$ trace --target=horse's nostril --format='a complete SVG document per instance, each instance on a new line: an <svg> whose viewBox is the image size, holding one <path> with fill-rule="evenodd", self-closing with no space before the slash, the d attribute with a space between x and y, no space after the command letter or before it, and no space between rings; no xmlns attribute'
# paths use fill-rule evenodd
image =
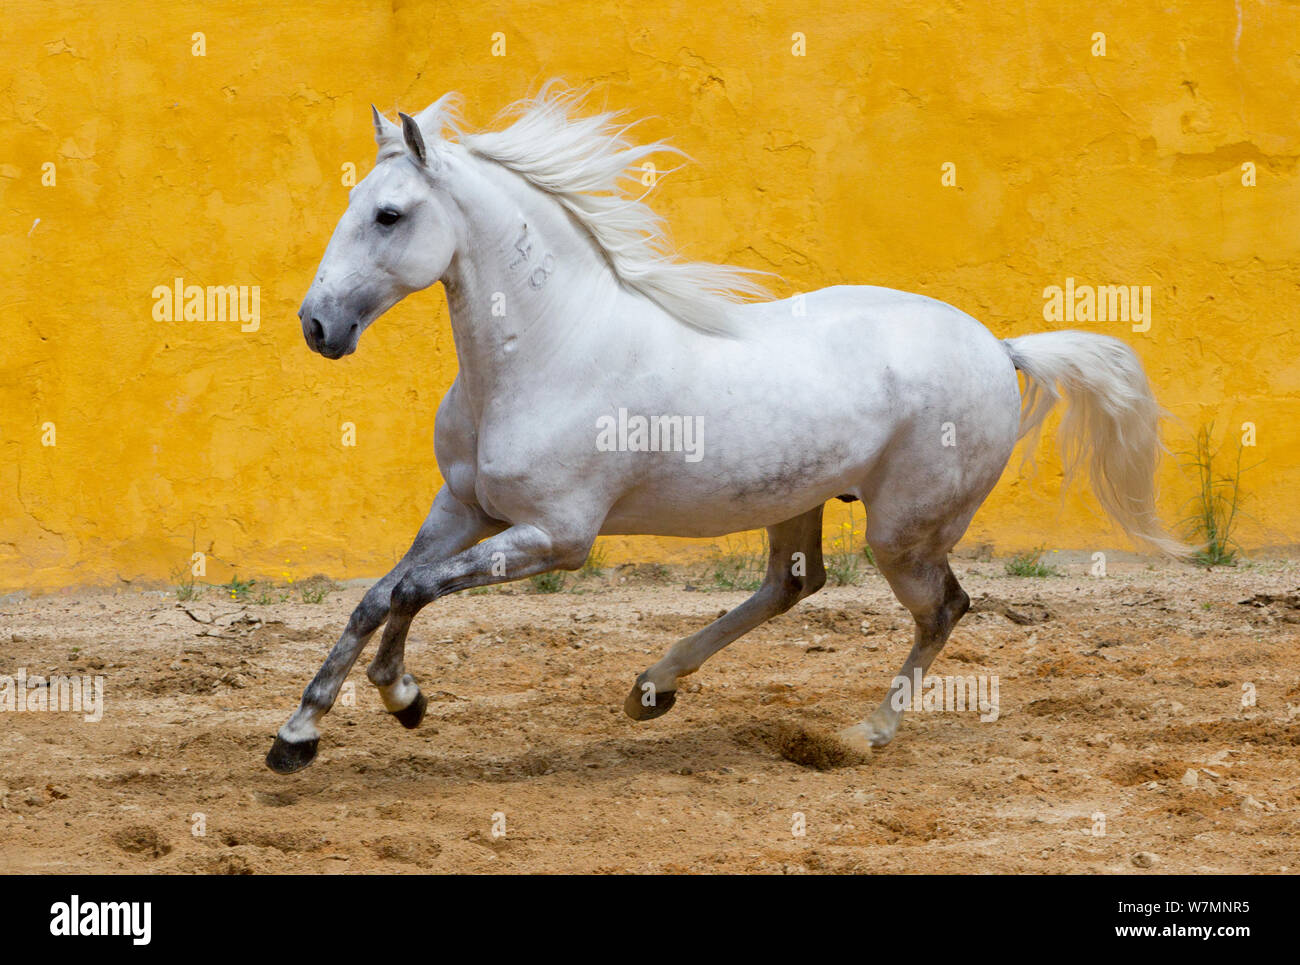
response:
<svg viewBox="0 0 1300 965"><path fill-rule="evenodd" d="M324 333L323 326L317 318L313 317L310 323L310 329L313 342L318 345L324 341Z"/></svg>
<svg viewBox="0 0 1300 965"><path fill-rule="evenodd" d="M359 322L354 322L350 327L350 334L356 333L359 327Z"/></svg>

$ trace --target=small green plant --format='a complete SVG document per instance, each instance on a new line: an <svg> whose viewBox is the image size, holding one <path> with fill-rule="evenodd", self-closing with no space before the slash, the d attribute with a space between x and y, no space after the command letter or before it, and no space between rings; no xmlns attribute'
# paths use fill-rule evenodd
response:
<svg viewBox="0 0 1300 965"><path fill-rule="evenodd" d="M178 601L186 602L198 599L202 595L203 589L201 585L197 583L192 574L186 580L180 583L176 588L175 594Z"/></svg>
<svg viewBox="0 0 1300 965"><path fill-rule="evenodd" d="M560 592L565 583L565 574L561 571L553 571L534 575L529 579L536 592L548 594Z"/></svg>
<svg viewBox="0 0 1300 965"><path fill-rule="evenodd" d="M302 580L290 580L287 589L290 593L296 587L299 598L303 603L312 604L324 603L329 593L341 588L331 580L322 575L318 574ZM286 593L286 598L290 594Z"/></svg>
<svg viewBox="0 0 1300 965"><path fill-rule="evenodd" d="M1185 521L1193 543L1200 545L1192 560L1201 566L1235 565L1239 547L1232 535L1241 506L1242 446L1238 443L1236 457L1229 472L1216 475L1216 463L1221 449L1212 444L1214 423L1210 423L1198 429L1194 453L1189 453L1198 478L1198 490L1194 500L1194 511Z"/></svg>
<svg viewBox="0 0 1300 965"><path fill-rule="evenodd" d="M864 543L861 549L855 549L855 529L853 507L849 506L849 521L841 524L841 533L836 539L832 540L828 548L823 554L824 565L830 582L834 585L843 586L856 584L861 574L863 561L874 566L874 558L868 545Z"/></svg>
<svg viewBox="0 0 1300 965"><path fill-rule="evenodd" d="M757 590L762 584L766 571L766 562L768 551L766 535L764 535L762 552L757 553L744 551L728 543L727 552L715 558L711 564L712 572L711 577L715 588L725 590Z"/></svg>
<svg viewBox="0 0 1300 965"><path fill-rule="evenodd" d="M201 574L204 568L195 566L195 561L204 557L197 551L196 539L192 539L192 553L190 559L179 572L173 572L173 578L181 578L175 592L178 600L183 602L195 600L202 596L205 588L196 581L196 568ZM211 552L211 544L207 551Z"/></svg>
<svg viewBox="0 0 1300 965"><path fill-rule="evenodd" d="M1044 578L1059 575L1058 570L1041 560L1046 548L1041 546L1034 550L1014 556L1005 563L1005 572L1011 576L1037 578Z"/></svg>
<svg viewBox="0 0 1300 965"><path fill-rule="evenodd" d="M596 542L580 570L581 577L591 577L600 575L605 570L607 563L607 554L603 546Z"/></svg>
<svg viewBox="0 0 1300 965"><path fill-rule="evenodd" d="M828 578L832 585L841 586L856 584L859 576L860 564L858 556L854 554L838 553L825 558L824 563Z"/></svg>
<svg viewBox="0 0 1300 965"><path fill-rule="evenodd" d="M223 585L223 589L227 591L230 599L242 601L247 600L251 591L252 587L256 584L256 580L239 581L237 576L232 576L230 583Z"/></svg>

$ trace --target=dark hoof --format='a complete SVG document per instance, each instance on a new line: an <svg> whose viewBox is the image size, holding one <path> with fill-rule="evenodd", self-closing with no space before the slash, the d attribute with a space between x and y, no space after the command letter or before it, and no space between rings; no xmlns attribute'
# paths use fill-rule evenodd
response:
<svg viewBox="0 0 1300 965"><path fill-rule="evenodd" d="M428 704L428 700L422 692L418 692L415 700L404 709L390 713L407 729L414 729L418 727L424 718Z"/></svg>
<svg viewBox="0 0 1300 965"><path fill-rule="evenodd" d="M644 673L637 680L625 701L624 709L627 716L636 721L648 721L664 715L672 708L676 699L676 690L662 691L653 694L652 699L647 692L642 690L642 685L646 682Z"/></svg>
<svg viewBox="0 0 1300 965"><path fill-rule="evenodd" d="M266 764L273 771L280 774L289 774L300 770L312 763L318 752L319 738L301 742L289 742L277 736L266 758Z"/></svg>

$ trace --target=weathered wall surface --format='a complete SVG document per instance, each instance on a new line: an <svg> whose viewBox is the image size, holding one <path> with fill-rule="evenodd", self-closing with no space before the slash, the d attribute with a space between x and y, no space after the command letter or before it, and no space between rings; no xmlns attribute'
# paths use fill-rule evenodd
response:
<svg viewBox="0 0 1300 965"><path fill-rule="evenodd" d="M367 105L417 110L449 88L464 92L470 121L482 122L550 76L597 85L599 101L651 116L644 135L671 138L697 161L661 183L656 202L689 255L776 271L779 295L836 283L872 283L922 291L970 311L1003 336L1067 325L1043 320L1044 289L1065 283L1151 286L1152 320L1143 333L1122 322L1079 323L1131 340L1177 421L1168 428L1171 448L1187 448L1197 425L1212 419L1234 447L1244 421L1256 425L1243 542L1256 547L1300 542L1300 339L1295 320L1300 278L1300 121L1300 9L1294 3L1220 2L1061 4L864 3L851 12L815 12L793 0L742 5L687 3L167 3L122 0L117 4L8 2L0 44L0 246L4 331L0 362L0 588L169 579L186 568L192 549L211 550L208 579L324 572L337 577L377 575L404 550L439 482L430 444L436 404L454 376L455 358L440 288L412 297L371 328L357 355L332 363L305 349L294 313L346 198L343 164L367 171L374 156ZM1126 545L1082 498L1059 499L1058 463L1049 449L1032 481L1010 469L968 537L1006 550L1037 545L1091 549ZM155 321L152 291L180 276L189 284L260 286L260 327L244 332L238 322ZM1193 485L1174 458L1162 472L1166 516L1182 516ZM611 555L644 558L686 553L683 542L614 541ZM356 425L356 447L342 446L342 423Z"/></svg>

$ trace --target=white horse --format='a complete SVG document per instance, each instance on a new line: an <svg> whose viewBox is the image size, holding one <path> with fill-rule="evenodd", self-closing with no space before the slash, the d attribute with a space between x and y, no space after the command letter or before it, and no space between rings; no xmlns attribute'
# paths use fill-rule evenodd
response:
<svg viewBox="0 0 1300 965"><path fill-rule="evenodd" d="M464 133L446 96L399 127L373 111L379 157L372 172L354 188L299 313L307 345L329 359L348 355L367 326L405 296L443 281L460 369L437 414L434 450L445 483L406 555L365 596L267 756L268 766L284 774L308 765L318 751L318 726L370 636L387 622L369 674L387 709L409 728L419 725L428 703L404 665L404 643L414 615L445 593L581 566L602 533L705 537L766 527L771 550L763 585L749 600L674 646L638 677L624 708L637 721L657 717L672 707L681 680L728 643L819 589L826 580L820 550L823 504L833 498L863 501L876 565L915 620L915 643L889 693L929 667L970 602L948 566L948 554L1003 471L1020 436L1036 434L1062 386L1071 401L1061 426L1067 469L1085 465L1102 505L1138 545L1179 552L1160 527L1153 500L1160 411L1134 351L1114 338L1068 330L1000 340L968 314L928 297L874 287L834 287L783 301L744 302L761 291L741 269L680 261L668 248L656 214L619 190L627 169L666 145L633 146L613 114L574 117L575 97L549 87L516 107L517 120L501 131ZM888 695L874 714L840 734L850 745L880 747L893 738L902 715ZM1027 382L1023 404L1016 369Z"/></svg>

